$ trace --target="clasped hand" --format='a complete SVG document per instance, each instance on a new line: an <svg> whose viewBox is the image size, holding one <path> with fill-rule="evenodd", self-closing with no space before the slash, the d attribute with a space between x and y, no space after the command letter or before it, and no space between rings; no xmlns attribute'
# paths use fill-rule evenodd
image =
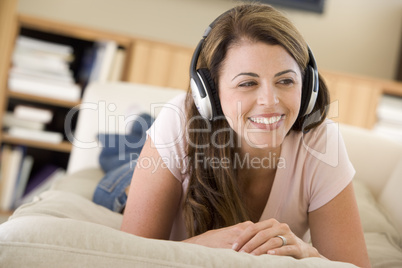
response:
<svg viewBox="0 0 402 268"><path fill-rule="evenodd" d="M291 256L298 259L309 257L320 257L320 255L316 249L299 238L292 232L287 224L281 223L274 219L271 219L260 222L254 223L250 221L219 229L211 230L199 235L185 241L188 242L216 248L230 248L236 251L248 253L255 255L268 254L274 255ZM281 236L286 240L286 245L284 245L284 240L277 236Z"/></svg>

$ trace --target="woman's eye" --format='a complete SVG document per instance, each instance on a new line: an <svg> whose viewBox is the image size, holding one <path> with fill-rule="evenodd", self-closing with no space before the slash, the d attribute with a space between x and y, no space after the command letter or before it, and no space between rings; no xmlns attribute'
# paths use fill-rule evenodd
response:
<svg viewBox="0 0 402 268"><path fill-rule="evenodd" d="M246 81L248 82L244 82L238 85L241 87L251 87L256 85L257 83L253 81Z"/></svg>
<svg viewBox="0 0 402 268"><path fill-rule="evenodd" d="M282 79L284 80L280 80L279 83L279 84L286 85L293 85L294 83L295 82L291 79Z"/></svg>

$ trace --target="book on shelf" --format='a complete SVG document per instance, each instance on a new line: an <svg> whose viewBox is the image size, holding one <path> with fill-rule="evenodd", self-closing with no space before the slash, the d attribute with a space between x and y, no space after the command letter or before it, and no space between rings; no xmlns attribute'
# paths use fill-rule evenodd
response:
<svg viewBox="0 0 402 268"><path fill-rule="evenodd" d="M20 69L33 70L39 71L44 73L73 76L70 69L70 65L72 61L74 52L72 47L67 45L54 43L19 35L17 38L12 58L12 64Z"/></svg>
<svg viewBox="0 0 402 268"><path fill-rule="evenodd" d="M53 43L23 36L18 36L12 58L12 67L9 72L8 86L11 91L39 96L72 101L78 101L81 96L81 87L75 83L74 76L70 66L73 56L73 48L70 46Z"/></svg>
<svg viewBox="0 0 402 268"><path fill-rule="evenodd" d="M71 73L61 74L47 72L43 72L39 70L35 69L29 69L16 66L12 66L9 71L9 74L20 77L30 79L34 79L47 80L52 82L56 82L70 84L74 83L74 79Z"/></svg>
<svg viewBox="0 0 402 268"><path fill-rule="evenodd" d="M16 44L15 48L14 49L14 54L17 54L22 56L27 55L31 56L29 57L34 57L47 59L48 58L53 59L57 59L57 60L69 63L73 62L75 58L73 50L70 46L69 48L72 49L67 53L62 53L38 48L24 47L20 45Z"/></svg>
<svg viewBox="0 0 402 268"><path fill-rule="evenodd" d="M16 105L14 109L14 114L17 118L32 121L41 123L46 124L51 122L53 118L53 114L52 110L35 107L24 105Z"/></svg>
<svg viewBox="0 0 402 268"><path fill-rule="evenodd" d="M77 80L80 85L84 88L88 85L90 76L91 74L91 70L93 69L96 53L95 49L92 47L88 47L83 51L83 55L81 59L81 64L78 71L77 76Z"/></svg>
<svg viewBox="0 0 402 268"><path fill-rule="evenodd" d="M82 62L81 67L78 72L78 80L80 84L84 87L91 82L120 81L123 73L126 53L124 48L119 48L116 42L111 40L96 41L93 46L85 50L82 58Z"/></svg>
<svg viewBox="0 0 402 268"><path fill-rule="evenodd" d="M12 207L13 209L17 207L17 204L22 197L26 187L29 178L31 173L32 167L34 162L34 158L30 155L25 155L22 161L19 176L16 185L13 198Z"/></svg>
<svg viewBox="0 0 402 268"><path fill-rule="evenodd" d="M12 58L13 65L18 67L22 69L35 70L46 72L52 74L59 74L63 75L71 73L69 63L61 59L54 57L47 57L39 55L35 55L27 53L24 54L18 53L18 50L16 50Z"/></svg>
<svg viewBox="0 0 402 268"><path fill-rule="evenodd" d="M111 40L102 40L95 43L95 56L92 68L90 72L89 82L105 82L108 80L114 58L118 48L116 42Z"/></svg>
<svg viewBox="0 0 402 268"><path fill-rule="evenodd" d="M10 171L10 161L12 149L10 145L4 144L1 149L1 159L0 188L0 208L2 211L3 205L3 199L5 199L5 193L8 187L7 184L8 184L7 179L9 175Z"/></svg>
<svg viewBox="0 0 402 268"><path fill-rule="evenodd" d="M377 110L377 116L378 120L374 127L374 131L382 135L402 143L402 97L399 97L387 95L383 95L379 103Z"/></svg>
<svg viewBox="0 0 402 268"><path fill-rule="evenodd" d="M18 127L12 127L5 131L7 132L10 136L18 138L37 141L49 143L55 143L53 144L61 143L63 140L63 134L59 132L50 131L42 130L37 130Z"/></svg>
<svg viewBox="0 0 402 268"><path fill-rule="evenodd" d="M109 74L108 79L108 81L121 81L122 79L126 54L125 50L121 48L118 48L114 56Z"/></svg>
<svg viewBox="0 0 402 268"><path fill-rule="evenodd" d="M71 101L78 101L81 96L81 89L78 85L74 84L60 83L47 80L38 79L34 78L26 78L13 74L9 74L8 85L10 91L38 96Z"/></svg>
<svg viewBox="0 0 402 268"><path fill-rule="evenodd" d="M66 61L70 58L73 53L73 48L70 46L62 44L59 44L55 43L28 37L26 36L21 36L21 35L17 37L16 42L16 47L24 50L28 50L41 53L40 52L52 54L61 57L67 57Z"/></svg>
<svg viewBox="0 0 402 268"><path fill-rule="evenodd" d="M0 155L2 160L0 165L1 169L0 190L0 211L9 211L24 203L32 201L33 197L50 188L51 184L58 178L65 174L65 170L62 168L52 164L48 164L39 169L32 177L30 177L34 160L32 156L26 154L26 148L22 146L13 146L5 144L2 148Z"/></svg>
<svg viewBox="0 0 402 268"><path fill-rule="evenodd" d="M7 111L3 116L3 128L18 127L31 129L36 130L44 130L45 128L45 124L43 123L17 117L13 112L11 112Z"/></svg>
<svg viewBox="0 0 402 268"><path fill-rule="evenodd" d="M62 177L65 173L64 169L54 165L48 164L43 167L29 179L24 192L22 198L16 201L16 207L22 204L27 203L32 201L34 197L47 190L50 189L51 185L58 179Z"/></svg>
<svg viewBox="0 0 402 268"><path fill-rule="evenodd" d="M20 146L13 148L8 145L4 145L1 152L2 156L2 160L1 164L2 166L1 181L0 210L4 211L8 211L13 208L14 200L14 194L17 188L17 184L19 179L20 174L21 166L25 153L25 148Z"/></svg>
<svg viewBox="0 0 402 268"><path fill-rule="evenodd" d="M392 122L396 124L402 125L402 97L399 97L387 95L383 95L381 99L380 100L377 110L377 115L379 120L385 121Z"/></svg>

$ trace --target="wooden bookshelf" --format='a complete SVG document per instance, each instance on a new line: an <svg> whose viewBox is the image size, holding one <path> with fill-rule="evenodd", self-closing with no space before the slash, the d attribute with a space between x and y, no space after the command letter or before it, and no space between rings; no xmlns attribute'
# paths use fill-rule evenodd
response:
<svg viewBox="0 0 402 268"><path fill-rule="evenodd" d="M330 92L331 103L334 105L330 108L331 118L332 119L341 123L357 126L364 128L370 129L374 127L377 121L377 108L380 100L383 95L386 94L402 97L402 83L394 81L387 80L358 75L349 74L324 70L326 71L321 70L320 72L326 82Z"/></svg>
<svg viewBox="0 0 402 268"><path fill-rule="evenodd" d="M17 31L17 17L16 13L17 7L17 0L0 0L0 66L0 125L2 125L2 119L5 107L7 106L8 100L6 96L8 76L8 71L10 67L11 57L13 49L15 36ZM0 128L0 137L2 132L2 128Z"/></svg>
<svg viewBox="0 0 402 268"><path fill-rule="evenodd" d="M78 39L95 40L112 40L116 42L124 47L130 46L133 40L133 38L129 36L123 35L86 27L69 23L65 23L57 21L36 17L24 14L18 14L17 16L19 27L26 27L36 29L45 32L74 37Z"/></svg>
<svg viewBox="0 0 402 268"><path fill-rule="evenodd" d="M189 85L189 67L193 52L192 48L178 46L146 40L139 39L134 42L128 61L130 62L126 74L127 81L131 82L155 85L165 87L183 89L187 90Z"/></svg>
<svg viewBox="0 0 402 268"><path fill-rule="evenodd" d="M188 72L191 59L193 52L193 48L152 40L104 31L61 22L57 21L40 18L22 14L18 14L18 28L24 27L50 33L67 36L79 39L94 41L101 40L112 40L116 42L127 50L126 61L123 76L123 81L161 86L166 87L183 89L187 90L189 83L189 77Z"/></svg>
<svg viewBox="0 0 402 268"><path fill-rule="evenodd" d="M48 104L61 107L72 108L80 104L80 101L75 102L73 101L67 101L59 99L50 98L33 95L16 92L10 91L7 92L9 98L13 98L32 102L39 103Z"/></svg>
<svg viewBox="0 0 402 268"><path fill-rule="evenodd" d="M100 41L112 41L116 43L118 48L125 51L121 80L126 82L141 83L173 88L187 89L189 84L189 77L188 72L193 49L188 47L116 33L48 19L17 13L17 0L0 0L0 59L0 117L0 126L3 126L2 119L6 111L11 112L16 106L20 104L42 108L51 109L54 115L51 126L46 125L47 130L64 133L64 120L69 110L74 108L81 103L81 100L69 101L29 94L25 94L13 91L8 88L8 78L16 37L20 34L56 43L65 44L71 41L74 49L74 60L76 64L81 64L84 56L84 50ZM0 145L24 146L35 155L34 164L55 161L59 167L60 162L67 161L61 165L67 168L68 157L73 147L71 143L66 140L58 144L28 139L23 139L11 136L0 127ZM78 84L76 70L70 66L74 73L74 77ZM74 126L75 116L72 120L72 131Z"/></svg>
<svg viewBox="0 0 402 268"><path fill-rule="evenodd" d="M384 81L383 93L397 96L402 96L402 82L396 81Z"/></svg>
<svg viewBox="0 0 402 268"><path fill-rule="evenodd" d="M2 142L10 144L19 145L41 149L55 151L68 153L70 152L72 148L72 144L68 141L64 141L60 143L50 143L33 140L18 138L11 136L7 134L3 134L2 138Z"/></svg>

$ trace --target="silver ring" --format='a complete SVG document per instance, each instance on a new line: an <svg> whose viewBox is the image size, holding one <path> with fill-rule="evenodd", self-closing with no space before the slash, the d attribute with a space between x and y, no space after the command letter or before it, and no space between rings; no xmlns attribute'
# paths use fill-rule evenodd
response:
<svg viewBox="0 0 402 268"><path fill-rule="evenodd" d="M285 237L280 235L275 236L279 238L282 240L282 244L281 247L285 246L286 244L287 246L287 241Z"/></svg>

